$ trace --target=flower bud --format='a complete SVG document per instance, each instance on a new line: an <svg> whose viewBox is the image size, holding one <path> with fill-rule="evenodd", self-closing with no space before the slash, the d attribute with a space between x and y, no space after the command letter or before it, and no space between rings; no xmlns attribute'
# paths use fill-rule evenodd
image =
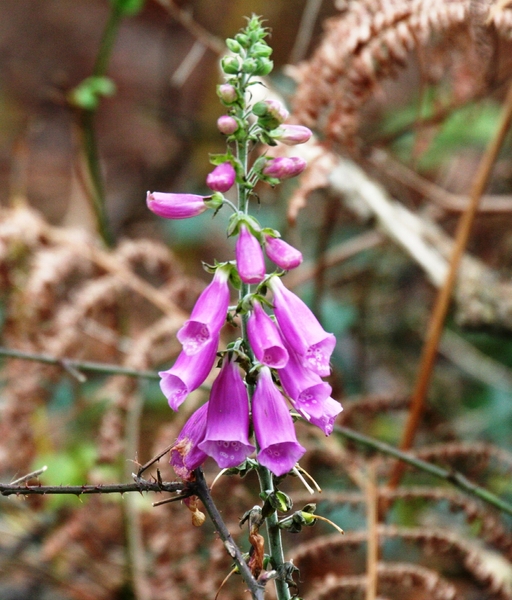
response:
<svg viewBox="0 0 512 600"><path fill-rule="evenodd" d="M245 73L251 74L255 72L257 68L257 63L255 59L251 58L248 58L242 62L242 72Z"/></svg>
<svg viewBox="0 0 512 600"><path fill-rule="evenodd" d="M239 62L237 58L232 56L224 56L221 61L221 67L224 73L231 75L237 74L240 70L240 66Z"/></svg>
<svg viewBox="0 0 512 600"><path fill-rule="evenodd" d="M245 225L241 225L240 231L235 250L237 267L240 278L243 282L248 284L259 283L265 278L265 266L263 254L259 241L251 234Z"/></svg>
<svg viewBox="0 0 512 600"><path fill-rule="evenodd" d="M303 259L301 252L280 238L276 238L269 235L265 235L265 250L268 257L271 260L280 268L284 270L289 270L295 268L301 264Z"/></svg>
<svg viewBox="0 0 512 600"><path fill-rule="evenodd" d="M266 58L256 58L256 67L254 71L254 75L261 76L265 76L269 74L272 70L274 65L273 61Z"/></svg>
<svg viewBox="0 0 512 600"><path fill-rule="evenodd" d="M273 50L269 45L264 42L258 42L253 45L251 54L256 57L264 58L268 58L272 54Z"/></svg>
<svg viewBox="0 0 512 600"><path fill-rule="evenodd" d="M214 168L207 176L206 181L207 186L214 191L223 193L229 190L235 182L236 174L234 169L230 162L225 162Z"/></svg>
<svg viewBox="0 0 512 600"><path fill-rule="evenodd" d="M242 47L247 48L249 47L250 43L248 36L242 33L239 33L235 35L235 39Z"/></svg>
<svg viewBox="0 0 512 600"><path fill-rule="evenodd" d="M153 192L154 193L147 192L147 205L150 210L160 217L171 219L183 219L196 216L207 210L208 206L204 203L207 197L193 194L167 193Z"/></svg>
<svg viewBox="0 0 512 600"><path fill-rule="evenodd" d="M253 113L261 118L271 118L276 121L278 125L284 122L289 117L289 113L285 107L279 101L270 99L265 101L257 102L253 107Z"/></svg>
<svg viewBox="0 0 512 600"><path fill-rule="evenodd" d="M236 132L238 128L238 124L235 118L228 115L223 115L217 119L217 127L220 132L225 135L230 135Z"/></svg>
<svg viewBox="0 0 512 600"><path fill-rule="evenodd" d="M230 38L226 38L226 45L231 52L236 53L240 53L241 49L241 46L239 42L234 39Z"/></svg>
<svg viewBox="0 0 512 600"><path fill-rule="evenodd" d="M217 93L220 99L226 104L232 104L236 101L238 96L236 88L230 84L226 83L218 86L217 89Z"/></svg>
<svg viewBox="0 0 512 600"><path fill-rule="evenodd" d="M291 178L297 176L304 170L307 165L306 161L299 157L276 157L268 160L261 173L266 176L276 178L281 180Z"/></svg>
<svg viewBox="0 0 512 600"><path fill-rule="evenodd" d="M287 145L296 145L304 143L308 141L312 134L311 130L305 126L297 125L289 125L285 124L270 132L270 137Z"/></svg>

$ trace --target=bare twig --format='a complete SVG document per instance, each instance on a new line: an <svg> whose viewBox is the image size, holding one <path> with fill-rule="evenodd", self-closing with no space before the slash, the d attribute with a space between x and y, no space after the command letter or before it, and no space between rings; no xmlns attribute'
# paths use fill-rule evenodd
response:
<svg viewBox="0 0 512 600"><path fill-rule="evenodd" d="M139 370L112 364L84 361L74 359L60 358L47 354L31 353L3 347L0 347L0 356L3 356L25 360L34 361L53 365L60 366L67 370L74 369L79 371L86 371L111 375L122 375L147 379L159 380L159 374L155 371Z"/></svg>
<svg viewBox="0 0 512 600"><path fill-rule="evenodd" d="M0 494L4 496L19 495L77 495L75 496L94 494L122 494L130 492L160 492L179 493L184 497L188 497L194 493L189 484L182 482L168 482L148 481L139 477L135 477L135 483L123 484L89 485L87 484L75 486L53 486L8 484L0 483Z"/></svg>
<svg viewBox="0 0 512 600"><path fill-rule="evenodd" d="M455 238L455 246L446 279L440 290L432 313L420 362L419 373L415 388L412 395L411 407L401 442L401 449L406 450L411 447L422 416L426 396L429 386L446 317L452 294L456 281L458 269L468 241L472 225L476 216L479 202L491 176L492 169L509 128L512 120L512 84L508 90L504 104L500 124L479 165L471 188L470 199L467 209L460 219ZM404 467L403 463L397 463L392 473L389 485L394 488L399 484Z"/></svg>
<svg viewBox="0 0 512 600"><path fill-rule="evenodd" d="M376 150L369 159L369 163L380 171L421 194L445 210L456 212L462 212L466 210L468 205L468 196L452 193L423 177L405 165L394 159L388 154L381 150ZM512 213L512 195L484 195L481 200L478 209L480 213Z"/></svg>
<svg viewBox="0 0 512 600"><path fill-rule="evenodd" d="M228 553L235 562L240 572L252 595L253 600L264 600L264 587L255 580L240 550L233 540L212 498L201 469L196 470L195 494L201 499L204 506L216 528L217 532L223 543Z"/></svg>
<svg viewBox="0 0 512 600"><path fill-rule="evenodd" d="M226 47L223 41L211 33L195 21L189 12L180 8L171 0L156 0L170 15L203 45L216 54L222 54L226 52Z"/></svg>

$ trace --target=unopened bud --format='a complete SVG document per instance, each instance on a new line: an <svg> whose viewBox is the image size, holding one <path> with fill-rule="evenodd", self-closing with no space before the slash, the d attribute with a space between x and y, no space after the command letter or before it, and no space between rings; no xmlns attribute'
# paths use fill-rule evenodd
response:
<svg viewBox="0 0 512 600"><path fill-rule="evenodd" d="M263 175L283 180L297 176L306 168L307 164L305 160L299 157L279 157L275 158L269 159L262 171Z"/></svg>
<svg viewBox="0 0 512 600"><path fill-rule="evenodd" d="M240 70L240 66L239 62L237 58L232 56L224 56L221 61L221 67L224 73L232 75L237 74Z"/></svg>
<svg viewBox="0 0 512 600"><path fill-rule="evenodd" d="M289 125L285 124L270 132L270 136L275 140L279 141L287 145L298 145L307 142L311 137L312 133L310 129L304 126L298 125Z"/></svg>
<svg viewBox="0 0 512 600"><path fill-rule="evenodd" d="M217 89L217 93L220 99L226 104L231 104L236 101L238 96L235 87L230 84L226 83L218 86Z"/></svg>
<svg viewBox="0 0 512 600"><path fill-rule="evenodd" d="M226 192L233 186L236 176L235 170L231 164L232 163L226 162L219 165L209 173L206 179L206 183L211 190L218 192Z"/></svg>
<svg viewBox="0 0 512 600"><path fill-rule="evenodd" d="M217 127L220 133L227 135L231 135L236 132L238 128L238 124L235 118L228 115L223 115L217 119Z"/></svg>

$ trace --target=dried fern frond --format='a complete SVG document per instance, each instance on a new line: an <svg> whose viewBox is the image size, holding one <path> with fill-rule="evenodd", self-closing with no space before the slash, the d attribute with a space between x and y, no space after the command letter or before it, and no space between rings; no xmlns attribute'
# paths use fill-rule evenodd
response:
<svg viewBox="0 0 512 600"><path fill-rule="evenodd" d="M490 60L489 52L486 56L474 42L474 28L485 23L490 14L490 7L484 5L484 12L472 10L473 3L469 0L353 0L343 3L344 9L339 16L333 17L327 22L323 40L311 59L291 71L298 82L298 88L294 100L294 114L301 121L323 133L327 138L352 147L358 129L363 105L380 91L379 82L394 75L409 61L413 49L422 54L422 75L428 82L436 82L444 78L451 83L453 94L461 99L471 98L483 88ZM509 35L510 10L505 8L494 12L491 20L500 34Z"/></svg>
<svg viewBox="0 0 512 600"><path fill-rule="evenodd" d="M378 583L378 593L387 595L394 600L403 600L423 598L429 598L433 600L453 600L457 598L457 591L456 587L444 579L434 570L416 565L397 563L378 563L377 567ZM363 575L334 578L326 578L325 582L318 586L318 591L309 597L316 600L364 600L367 583L367 577Z"/></svg>
<svg viewBox="0 0 512 600"><path fill-rule="evenodd" d="M417 545L428 555L436 556L440 554L451 556L465 568L479 585L483 586L490 592L501 598L509 598L512 591L512 564L498 554L487 549L479 542L465 539L455 533L437 528L407 528L384 525L379 525L378 530L379 538L386 539L394 538ZM298 546L295 551L294 562L304 573L313 572L336 572L337 566L344 553L356 550L367 539L367 532L348 532L343 536L324 536Z"/></svg>

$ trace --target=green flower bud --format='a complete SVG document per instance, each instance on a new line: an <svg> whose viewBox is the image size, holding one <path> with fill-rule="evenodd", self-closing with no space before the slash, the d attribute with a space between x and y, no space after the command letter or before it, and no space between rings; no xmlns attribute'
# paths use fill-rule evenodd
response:
<svg viewBox="0 0 512 600"><path fill-rule="evenodd" d="M242 72L250 74L256 73L255 72L258 66L256 60L251 58L247 58L249 59L244 60L242 66Z"/></svg>
<svg viewBox="0 0 512 600"><path fill-rule="evenodd" d="M241 50L241 45L235 40L231 38L227 38L226 41L226 45L231 52L239 54Z"/></svg>
<svg viewBox="0 0 512 600"><path fill-rule="evenodd" d="M225 74L234 75L240 71L240 67L239 62L237 58L232 56L224 56L221 61L221 67Z"/></svg>
<svg viewBox="0 0 512 600"><path fill-rule="evenodd" d="M244 48L248 48L250 45L250 41L248 36L242 33L239 33L235 35L235 40Z"/></svg>
<svg viewBox="0 0 512 600"><path fill-rule="evenodd" d="M251 55L262 58L268 58L272 53L272 48L263 42L259 42L254 45L252 49Z"/></svg>
<svg viewBox="0 0 512 600"><path fill-rule="evenodd" d="M266 76L272 71L273 67L273 61L269 60L265 58L261 58L256 60L257 64L256 68L253 73L258 76Z"/></svg>

